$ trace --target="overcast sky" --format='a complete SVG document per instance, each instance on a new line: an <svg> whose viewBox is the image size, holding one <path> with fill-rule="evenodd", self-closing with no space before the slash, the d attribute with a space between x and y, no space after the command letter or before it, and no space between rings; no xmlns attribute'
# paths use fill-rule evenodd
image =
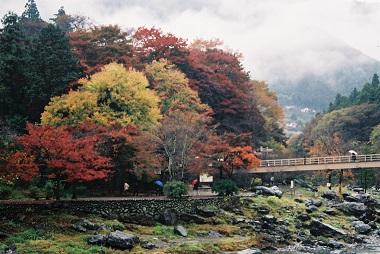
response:
<svg viewBox="0 0 380 254"><path fill-rule="evenodd" d="M142 26L155 26L188 39L201 38L207 39L216 38L222 39L227 47L243 53L246 68L251 71L252 77L257 79L270 80L279 75L291 75L296 78L307 72L322 72L329 69L338 67L348 60L334 50L343 45L348 45L373 58L380 60L380 1L370 0L269 0L93 0L36 0L41 14L44 19L48 19L57 11L60 6L64 6L68 13L88 16L97 24L117 24L126 28ZM7 11L12 10L21 13L27 0L0 0L0 14L4 15Z"/></svg>

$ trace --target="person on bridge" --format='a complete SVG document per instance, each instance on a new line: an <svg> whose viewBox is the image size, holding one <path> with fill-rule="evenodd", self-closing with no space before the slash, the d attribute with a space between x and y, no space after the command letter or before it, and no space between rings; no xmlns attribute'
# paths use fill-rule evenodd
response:
<svg viewBox="0 0 380 254"><path fill-rule="evenodd" d="M349 152L351 155L351 160L354 162L356 162L357 156L358 153L356 151L352 150L349 151Z"/></svg>

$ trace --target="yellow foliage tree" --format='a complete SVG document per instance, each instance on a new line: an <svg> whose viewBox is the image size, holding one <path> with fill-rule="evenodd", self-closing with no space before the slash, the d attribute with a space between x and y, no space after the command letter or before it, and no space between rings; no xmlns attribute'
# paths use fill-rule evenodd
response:
<svg viewBox="0 0 380 254"><path fill-rule="evenodd" d="M161 99L161 114L167 114L176 110L185 111L191 111L199 113L203 113L211 109L206 104L202 104L196 91L192 90L189 86L189 82L184 73L183 73L174 66L164 59L158 61L154 61L145 67L145 73L149 81L151 88L155 90Z"/></svg>
<svg viewBox="0 0 380 254"><path fill-rule="evenodd" d="M83 79L79 82L82 86L79 91L73 91L63 96L52 98L51 102L45 107L45 111L42 115L41 120L42 124L55 125L75 125L90 120L103 125L115 124L127 125L132 124L140 127L144 129L148 129L155 125L161 117L158 106L160 101L156 93L148 88L149 84L143 73L132 70L128 71L120 64L112 63L103 67L101 71L91 76L90 79Z"/></svg>

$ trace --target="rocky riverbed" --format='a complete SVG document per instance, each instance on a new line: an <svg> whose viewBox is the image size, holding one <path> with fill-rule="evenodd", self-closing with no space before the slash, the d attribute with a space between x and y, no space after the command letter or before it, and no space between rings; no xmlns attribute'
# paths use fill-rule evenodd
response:
<svg viewBox="0 0 380 254"><path fill-rule="evenodd" d="M32 214L18 214L11 217L2 217L0 227L0 253L184 253L236 253L240 254L277 253L380 253L380 232L378 228L380 221L379 203L376 195L361 194L346 192L341 195L334 191L320 189L316 192L310 189L304 188L295 194L284 193L278 188L258 187L255 192L248 195L242 195L239 202L221 209L211 206L199 206L194 213L183 213L166 208L159 216L144 219L142 214L136 221L121 216L107 217L91 214L69 214L62 212Z"/></svg>

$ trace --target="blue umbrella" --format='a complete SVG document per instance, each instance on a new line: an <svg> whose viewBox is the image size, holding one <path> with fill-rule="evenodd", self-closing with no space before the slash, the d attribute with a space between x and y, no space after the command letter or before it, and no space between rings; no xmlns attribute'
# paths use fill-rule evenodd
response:
<svg viewBox="0 0 380 254"><path fill-rule="evenodd" d="M164 187L164 185L162 181L158 180L154 181L154 184L162 188Z"/></svg>

